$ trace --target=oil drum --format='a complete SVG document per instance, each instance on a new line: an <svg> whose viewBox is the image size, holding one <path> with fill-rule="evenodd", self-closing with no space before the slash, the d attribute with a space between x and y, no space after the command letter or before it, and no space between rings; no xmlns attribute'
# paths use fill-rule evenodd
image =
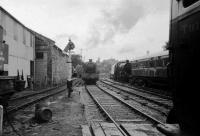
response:
<svg viewBox="0 0 200 136"><path fill-rule="evenodd" d="M47 122L51 120L52 118L52 111L47 107L42 106L38 104L38 105L35 106L35 119L39 122Z"/></svg>

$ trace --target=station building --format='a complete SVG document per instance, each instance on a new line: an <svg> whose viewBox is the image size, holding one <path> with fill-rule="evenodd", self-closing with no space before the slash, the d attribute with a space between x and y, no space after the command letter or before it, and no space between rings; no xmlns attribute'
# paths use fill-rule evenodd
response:
<svg viewBox="0 0 200 136"><path fill-rule="evenodd" d="M17 76L18 70L20 75L22 75L22 71L24 76L24 80L27 80L27 77L31 77L30 76L34 77L34 68L35 48L35 37L33 32L14 17L4 9L0 6L0 76ZM27 83L26 81L26 85L27 87Z"/></svg>
<svg viewBox="0 0 200 136"><path fill-rule="evenodd" d="M48 86L60 84L64 82L68 79L69 76L71 71L70 69L69 56L63 52L60 48L55 45L55 41L52 40L42 35L35 32L35 57L36 55L35 64L35 82L36 86L40 87L45 86L43 87Z"/></svg>
<svg viewBox="0 0 200 136"><path fill-rule="evenodd" d="M26 83L25 87L29 86L27 80L31 78L35 87L46 87L50 85L56 85L60 84L64 82L68 79L71 74L71 63L69 56L65 53L58 47L56 46L54 41L28 28L20 22L14 17L4 9L0 5L0 87L6 82L2 82L6 77L17 76L19 70L19 76L23 73L24 79Z"/></svg>

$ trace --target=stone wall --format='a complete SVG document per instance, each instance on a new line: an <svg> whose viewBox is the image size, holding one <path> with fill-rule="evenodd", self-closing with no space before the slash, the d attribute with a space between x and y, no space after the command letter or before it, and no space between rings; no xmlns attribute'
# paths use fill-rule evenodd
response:
<svg viewBox="0 0 200 136"><path fill-rule="evenodd" d="M35 86L40 88L42 87L46 87L48 86L61 84L65 82L67 82L66 81L70 74L70 67L68 62L67 64L69 57L65 54L64 54L60 48L55 45L55 42L51 41L51 40L41 35L37 34L36 35L36 41L35 39L36 47L36 51L35 70ZM37 53L42 53L43 55L43 57L39 56L42 58L37 57Z"/></svg>
<svg viewBox="0 0 200 136"><path fill-rule="evenodd" d="M67 79L70 71L69 68L69 63L67 63L68 61L68 56L62 52L62 50L56 46L54 46L51 48L52 58L52 68L53 82L54 84L58 84L61 83L66 82Z"/></svg>
<svg viewBox="0 0 200 136"><path fill-rule="evenodd" d="M47 73L47 63L48 53L47 51L49 50L43 51L45 50L38 50L35 52L39 52L43 53L44 57L45 58L41 59L36 58L35 63L35 84L38 86L45 86L47 83L48 78Z"/></svg>
<svg viewBox="0 0 200 136"><path fill-rule="evenodd" d="M35 88L41 88L45 87L53 85L52 84L52 67L51 46L52 46L56 43L55 42L39 34L35 33L35 57L36 55L35 62L35 78L34 85L35 83ZM39 54L41 55L38 55Z"/></svg>

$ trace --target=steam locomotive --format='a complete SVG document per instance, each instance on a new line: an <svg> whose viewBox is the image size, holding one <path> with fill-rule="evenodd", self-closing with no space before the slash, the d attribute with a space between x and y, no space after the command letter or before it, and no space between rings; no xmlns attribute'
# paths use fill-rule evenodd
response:
<svg viewBox="0 0 200 136"><path fill-rule="evenodd" d="M96 84L96 82L99 78L99 76L96 65L93 61L92 63L92 61L90 58L89 62L86 62L83 67L84 71L82 75L82 78L86 85L87 84Z"/></svg>

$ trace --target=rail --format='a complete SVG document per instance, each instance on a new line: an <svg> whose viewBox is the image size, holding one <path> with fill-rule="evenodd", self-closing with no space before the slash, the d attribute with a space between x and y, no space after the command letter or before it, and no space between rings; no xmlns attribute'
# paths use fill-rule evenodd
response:
<svg viewBox="0 0 200 136"><path fill-rule="evenodd" d="M85 88L86 89L88 93L97 105L101 110L102 111L103 111L109 120L113 123L114 123L114 124L121 133L123 136L130 136L132 135L128 134L128 132L123 132L125 131L121 129L120 124L117 123L112 117L103 107L99 102L91 93L89 90L90 89L87 89L86 85Z"/></svg>
<svg viewBox="0 0 200 136"><path fill-rule="evenodd" d="M42 92L34 94L27 95L23 97L21 97L14 99L12 99L11 98L10 103L14 102L13 103L17 100L20 100L18 101L25 99L25 98L29 98L33 97L34 98L30 100L30 101L22 103L18 105L9 105L7 109L8 110L8 114L10 114L17 111L25 108L38 102L48 98L55 95L60 93L66 90L66 87L64 86L60 87L58 87L52 88L48 90L46 90ZM43 96L39 96L42 94L44 94ZM37 97L38 96L40 97Z"/></svg>
<svg viewBox="0 0 200 136"><path fill-rule="evenodd" d="M158 105L162 105L163 107L170 108L171 106L167 104L159 102L150 98L146 97L136 93L122 89L114 85L107 83L103 81L100 81L103 83L117 89L132 95L134 95L138 97L140 97L144 99L149 101Z"/></svg>
<svg viewBox="0 0 200 136"><path fill-rule="evenodd" d="M166 94L164 95L159 93L160 91L160 90L149 88L137 87L124 84L117 82L112 81L108 79L104 79L102 80L103 79L99 80L104 82L105 81L115 84L119 85L132 89L147 93L161 97L165 99L167 99L171 100L172 98L171 94ZM147 91L148 88L149 91Z"/></svg>
<svg viewBox="0 0 200 136"><path fill-rule="evenodd" d="M97 85L97 87L103 91L111 96L122 103L127 106L131 109L137 112L145 117L150 120L152 120L150 121L154 124L160 124L164 125L164 123L147 114L142 111L141 110L134 107L128 103L124 101L116 96L107 91L106 91Z"/></svg>
<svg viewBox="0 0 200 136"><path fill-rule="evenodd" d="M96 85L96 87L113 98L119 102L126 106L130 109L136 112L143 117L144 117L148 120L154 125L160 124L164 125L164 123L145 113L139 109L138 109L134 107L128 103L124 101L116 96L100 87L101 86ZM106 119L107 119L113 123L122 134L124 136L128 136L130 135L123 127L120 123L120 121L117 121L113 119L113 118L106 110L101 104L95 97L91 92L93 90L89 90L86 85L85 88L88 93L94 101L101 111L103 111L104 115L106 115Z"/></svg>

